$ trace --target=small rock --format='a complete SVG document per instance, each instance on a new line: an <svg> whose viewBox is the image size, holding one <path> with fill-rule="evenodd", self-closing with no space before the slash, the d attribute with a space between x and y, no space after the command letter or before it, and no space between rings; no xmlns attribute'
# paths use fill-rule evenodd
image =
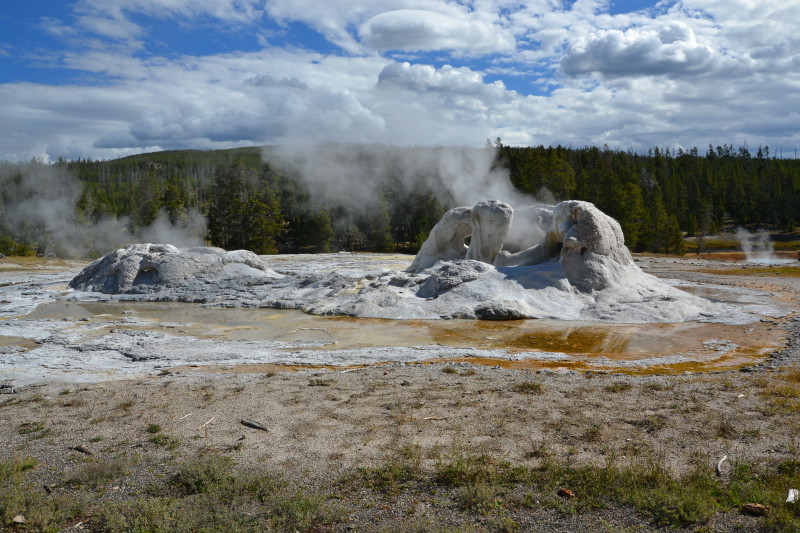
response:
<svg viewBox="0 0 800 533"><path fill-rule="evenodd" d="M71 448L71 449L87 455L93 455L93 452L87 447L83 445L79 444Z"/></svg>
<svg viewBox="0 0 800 533"><path fill-rule="evenodd" d="M22 515L17 515L13 517L12 522L12 523L17 524L25 524L26 522L26 518Z"/></svg>
<svg viewBox="0 0 800 533"><path fill-rule="evenodd" d="M411 384L411 382L407 380L403 380L400 384L402 386L410 386Z"/></svg>
<svg viewBox="0 0 800 533"><path fill-rule="evenodd" d="M767 514L770 509L766 506L761 504L753 503L748 503L743 505L741 509L742 513L747 514L753 516L763 516Z"/></svg>
<svg viewBox="0 0 800 533"><path fill-rule="evenodd" d="M240 423L245 426L250 428L255 429L262 431L268 431L266 427L255 421L250 419L245 418L243 419L242 419Z"/></svg>
<svg viewBox="0 0 800 533"><path fill-rule="evenodd" d="M561 488L557 491L557 495L564 498L568 499L576 497L575 493L569 489L565 488Z"/></svg>

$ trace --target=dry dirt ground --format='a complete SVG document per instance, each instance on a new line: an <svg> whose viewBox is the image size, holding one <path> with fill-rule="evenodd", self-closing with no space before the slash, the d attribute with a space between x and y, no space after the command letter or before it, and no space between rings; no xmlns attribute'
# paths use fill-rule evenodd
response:
<svg viewBox="0 0 800 533"><path fill-rule="evenodd" d="M704 374L632 376L619 373L542 373L460 363L390 364L350 370L263 368L234 372L181 369L152 378L66 387L54 384L31 387L0 396L0 461L32 458L37 464L26 473L26 481L45 498L75 490L92 500L124 501L145 497L156 483L172 476L182 463L210 455L230 457L237 471L274 473L291 486L313 492L337 510L334 517L305 524L313 531L449 530L560 531L659 531L652 515L617 502L582 507L569 501L559 505L554 488L511 482L482 501L480 493L472 501L450 484L431 485L424 473L441 472L443 463L464 456L536 469L546 461L574 468L654 460L675 474L706 469L724 484L738 464L752 469L800 462L800 322L795 314L778 323L789 332L789 345L753 369ZM717 263L691 259L639 258L641 266L655 275L770 289L800 310L800 283L797 278L716 276L702 272ZM732 507L686 527L693 531L761 531L765 518L744 515ZM401 465L403 456L414 465L416 474L389 479L410 482L388 489L369 475ZM80 484L90 464L123 464L118 472ZM75 531L100 528L91 513L60 525ZM34 529L28 516L28 525L0 524L0 530ZM244 425L251 421L263 425L263 430ZM573 486L577 503L583 495ZM785 495L786 487L776 487L776 492Z"/></svg>

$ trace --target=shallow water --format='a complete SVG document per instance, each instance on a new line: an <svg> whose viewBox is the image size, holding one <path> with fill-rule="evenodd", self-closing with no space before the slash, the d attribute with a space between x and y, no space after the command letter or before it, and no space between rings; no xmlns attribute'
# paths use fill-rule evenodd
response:
<svg viewBox="0 0 800 533"><path fill-rule="evenodd" d="M689 322L673 324L617 324L543 320L497 321L453 320L395 320L316 316L296 310L208 308L196 304L157 302L78 303L57 301L39 305L27 318L66 320L79 323L108 322L125 318L136 319L137 327L156 330L167 328L172 334L189 335L203 339L274 341L290 343L325 343L321 350L438 345L485 350L501 349L513 354L536 352L567 354L560 362L502 363L519 366L585 368L587 363L602 361L602 366L607 369L660 366L695 363L694 371L734 367L760 360L767 349L781 345L782 335L765 324L742 326ZM709 340L731 341L723 351L717 344L708 345ZM499 363L494 359L484 360L478 357L473 362L488 364ZM724 290L715 295L722 299Z"/></svg>

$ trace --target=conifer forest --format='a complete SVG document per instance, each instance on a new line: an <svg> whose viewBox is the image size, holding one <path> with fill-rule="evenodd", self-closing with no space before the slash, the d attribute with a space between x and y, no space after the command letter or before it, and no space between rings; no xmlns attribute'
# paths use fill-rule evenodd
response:
<svg viewBox="0 0 800 533"><path fill-rule="evenodd" d="M47 255L61 257L98 257L155 225L193 235L197 242L229 249L248 249L260 254L359 251L415 253L444 211L460 205L444 181L449 179L435 164L426 167L418 152L435 153L439 148L372 148L362 145L340 146L337 156L353 169L353 191L320 195L316 189L326 186L325 168L318 168L314 179L272 159L271 147L200 151L165 151L100 161L84 159L20 163L0 162L0 253L7 255ZM498 140L484 148L464 149L491 152L489 179L510 181L516 193L534 203L576 199L590 201L620 222L631 251L682 254L686 237L712 235L728 224L794 234L800 218L800 159L779 157L765 146L752 153L748 148L725 145L685 151L653 148L646 155L602 148L510 147ZM358 187L370 190L370 201L352 201ZM403 167L403 159L419 159L411 172ZM112 239L101 238L100 233L111 233Z"/></svg>

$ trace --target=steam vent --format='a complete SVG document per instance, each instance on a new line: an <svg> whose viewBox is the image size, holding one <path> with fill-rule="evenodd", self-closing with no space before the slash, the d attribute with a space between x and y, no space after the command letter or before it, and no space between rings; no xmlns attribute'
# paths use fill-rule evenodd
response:
<svg viewBox="0 0 800 533"><path fill-rule="evenodd" d="M494 200L449 210L435 226L408 269L370 271L362 265L341 265L341 257L331 261L332 269L281 268L280 256L259 256L243 250L227 252L217 248L197 248L182 250L167 244L137 244L113 252L89 265L69 285L73 289L125 296L125 300L197 302L212 306L299 309L311 314L398 319L450 319L454 318L503 320L537 318L635 323L698 321L744 324L758 319L739 308L688 294L640 270L625 246L620 224L588 202L567 201L554 205L536 205L515 211L506 203Z"/></svg>

